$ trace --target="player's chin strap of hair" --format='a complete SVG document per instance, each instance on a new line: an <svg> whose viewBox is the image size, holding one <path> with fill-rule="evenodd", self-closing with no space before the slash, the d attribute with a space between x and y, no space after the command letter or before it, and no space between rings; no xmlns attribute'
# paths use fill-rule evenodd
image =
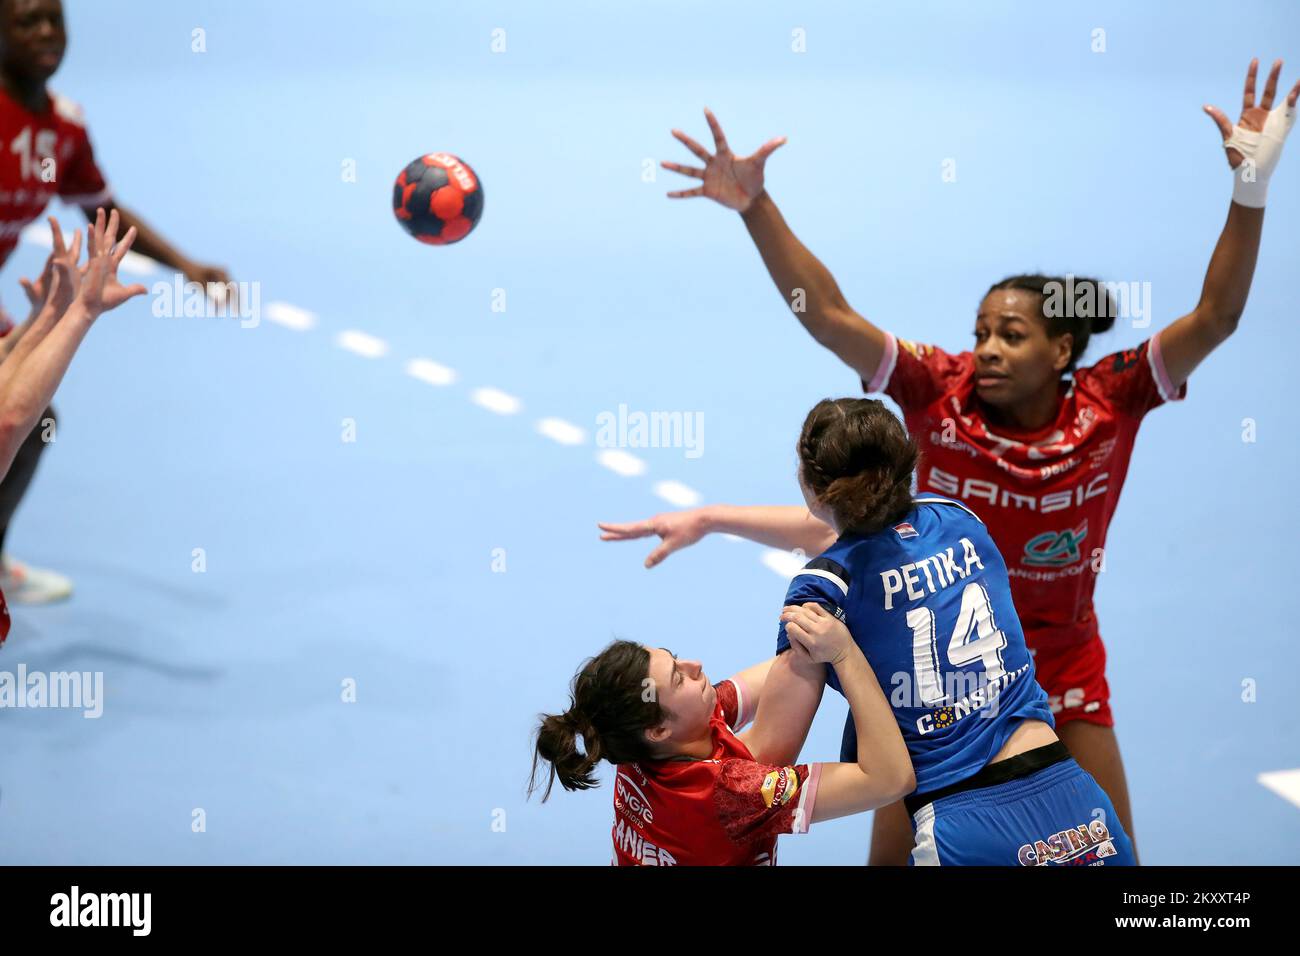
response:
<svg viewBox="0 0 1300 956"><path fill-rule="evenodd" d="M1244 159L1233 171L1234 178L1233 201L1247 207L1264 208L1268 181L1279 159L1286 138L1296 119L1296 107L1287 105L1285 97L1282 103L1269 112L1261 131L1248 130L1237 124L1223 147L1236 149Z"/></svg>

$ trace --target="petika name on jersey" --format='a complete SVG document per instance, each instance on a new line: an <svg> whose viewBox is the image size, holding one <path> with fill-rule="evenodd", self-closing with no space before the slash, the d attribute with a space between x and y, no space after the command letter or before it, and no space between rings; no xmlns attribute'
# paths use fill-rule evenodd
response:
<svg viewBox="0 0 1300 956"><path fill-rule="evenodd" d="M928 593L933 594L971 575L973 567L984 571L984 565L970 539L963 536L958 542L964 553L960 560L955 556L956 545L920 561L880 572L884 593L884 610L892 610L894 606L894 597L906 590L908 601L922 600ZM924 590L922 584L922 574L924 578Z"/></svg>

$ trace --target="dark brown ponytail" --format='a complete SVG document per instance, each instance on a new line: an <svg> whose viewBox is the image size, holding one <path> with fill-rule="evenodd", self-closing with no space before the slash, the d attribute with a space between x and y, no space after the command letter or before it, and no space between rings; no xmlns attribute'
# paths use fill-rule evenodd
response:
<svg viewBox="0 0 1300 956"><path fill-rule="evenodd" d="M806 417L797 448L804 483L817 499L830 510L840 531L871 534L899 521L912 509L912 478L920 452L897 417L877 399L844 398L819 402Z"/></svg>
<svg viewBox="0 0 1300 956"><path fill-rule="evenodd" d="M667 715L659 704L649 677L649 651L642 645L628 641L615 641L595 657L586 661L572 680L569 710L559 715L541 715L528 791L530 796L538 787L539 760L550 764L543 801L547 800L557 779L565 790L586 790L598 785L594 770L602 759L614 764L640 761L654 757L644 735L645 729L661 723ZM583 750L579 751L576 740L582 736Z"/></svg>

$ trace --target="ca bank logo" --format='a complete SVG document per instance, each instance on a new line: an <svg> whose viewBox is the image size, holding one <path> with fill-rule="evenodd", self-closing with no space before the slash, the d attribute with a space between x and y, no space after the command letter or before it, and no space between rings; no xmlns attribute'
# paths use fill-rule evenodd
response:
<svg viewBox="0 0 1300 956"><path fill-rule="evenodd" d="M1060 567L1074 563L1082 557L1081 545L1087 533L1087 519L1075 528L1058 531L1048 531L1031 538L1025 545L1022 563L1033 566Z"/></svg>

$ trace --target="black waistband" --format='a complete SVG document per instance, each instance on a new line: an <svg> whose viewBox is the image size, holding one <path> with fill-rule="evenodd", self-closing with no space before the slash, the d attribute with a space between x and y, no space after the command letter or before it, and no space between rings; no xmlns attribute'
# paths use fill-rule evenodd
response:
<svg viewBox="0 0 1300 956"><path fill-rule="evenodd" d="M958 793L998 785L1028 776L1044 768L1070 758L1070 752L1060 740L1048 745L1030 750L1001 761L987 765L975 774L954 784L924 793L913 793L903 799L910 817L923 807L939 799Z"/></svg>

